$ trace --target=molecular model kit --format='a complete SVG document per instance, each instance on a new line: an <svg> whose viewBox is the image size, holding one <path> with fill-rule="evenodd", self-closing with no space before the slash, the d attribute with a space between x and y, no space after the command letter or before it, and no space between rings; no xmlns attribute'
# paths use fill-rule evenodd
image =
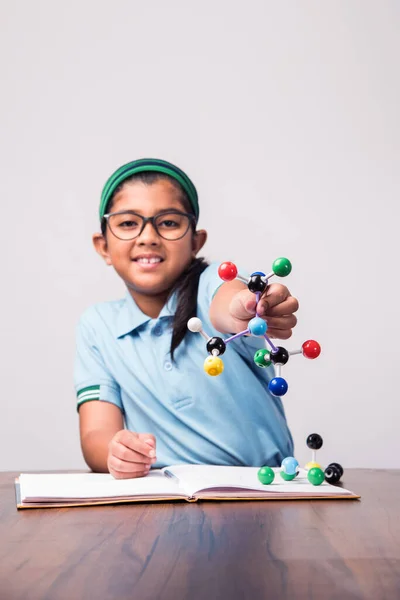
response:
<svg viewBox="0 0 400 600"><path fill-rule="evenodd" d="M299 349L289 351L281 346L275 346L267 334L268 324L257 313L249 322L245 330L225 339L218 336L208 336L203 329L201 320L196 317L191 318L187 324L189 331L200 333L206 341L206 348L209 355L204 361L204 371L211 376L218 376L224 371L224 364L220 356L224 354L229 343L242 336L248 335L265 338L265 347L256 351L254 357L254 363L262 369L273 364L275 375L268 383L268 388L271 394L278 397L284 396L288 390L288 384L281 374L282 368L288 361L290 356L300 354L309 359L315 359L320 355L321 349L319 342L310 339L305 341ZM250 292L255 293L257 306L262 295L266 289L272 276L284 277L290 274L292 267L290 260L281 256L272 263L272 272L268 274L259 271L253 272L249 278L240 275L235 264L231 262L223 262L218 269L218 274L223 281L227 282L237 279L246 284ZM315 459L316 450L321 449L323 442L322 437L318 434L310 434L307 439L307 445L313 452L312 461L305 466L308 481L314 485L320 485L324 480L333 484L338 482L343 474L343 469L339 463L330 463L324 472ZM293 457L287 457L282 461L280 475L286 481L292 481L299 473L299 462ZM267 485L273 482L275 475L273 469L267 466L259 468L258 477L260 482Z"/></svg>
<svg viewBox="0 0 400 600"><path fill-rule="evenodd" d="M322 447L323 443L322 437L316 433L308 435L306 442L307 446L312 450L312 460L304 466L307 473L307 478L310 483L315 486L321 485L325 481L331 484L335 484L339 482L344 472L342 466L338 463L331 463L323 470L320 464L316 462L316 451ZM300 471L298 461L293 457L287 457L281 462L280 475L284 481L291 481L299 475ZM258 472L258 478L261 483L267 485L271 484L274 480L275 476L274 470L268 466L262 466Z"/></svg>
<svg viewBox="0 0 400 600"><path fill-rule="evenodd" d="M271 379L268 385L268 390L275 396L284 396L288 390L288 383L281 375L282 366L287 363L291 355L300 354L311 360L318 357L321 351L319 343L314 340L308 340L303 343L301 348L291 351L281 346L275 346L267 334L268 327L266 321L257 315L249 321L247 329L225 339L216 336L210 337L203 330L200 318L194 317L189 320L187 326L190 331L200 333L207 341L206 348L209 354L204 363L204 370L211 376L220 375L224 369L224 365L220 356L225 353L227 344L242 336L249 335L257 337L265 337L267 347L257 350L254 356L254 361L257 366L263 368L274 364L275 377ZM236 266L231 262L223 262L217 271L221 279L226 282L238 279L247 284L249 291L255 294L257 305L272 276L284 277L290 274L292 267L291 262L286 258L275 259L272 266L272 272L267 275L260 271L255 272L247 279L239 274Z"/></svg>

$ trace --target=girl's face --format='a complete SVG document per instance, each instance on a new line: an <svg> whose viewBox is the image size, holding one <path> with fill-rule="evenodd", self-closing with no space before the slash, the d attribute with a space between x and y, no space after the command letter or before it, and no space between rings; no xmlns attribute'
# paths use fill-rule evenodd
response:
<svg viewBox="0 0 400 600"><path fill-rule="evenodd" d="M147 223L141 234L133 240L122 240L115 237L108 226L105 239L101 234L95 234L93 238L95 248L108 264L112 265L127 286L142 310L146 297L152 297L152 303L158 296L161 307L175 281L188 266L206 241L206 231L198 231L194 234L191 226L181 240L167 240L159 236L151 223ZM150 185L139 182L129 182L115 195L109 213L130 210L144 217L151 217L163 211L176 210L186 213L178 191L169 181L160 180Z"/></svg>

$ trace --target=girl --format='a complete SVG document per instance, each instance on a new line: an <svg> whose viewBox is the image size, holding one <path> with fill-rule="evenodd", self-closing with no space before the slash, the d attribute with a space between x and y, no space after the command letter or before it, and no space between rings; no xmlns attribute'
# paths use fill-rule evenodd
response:
<svg viewBox="0 0 400 600"><path fill-rule="evenodd" d="M199 316L208 335L232 334L245 330L256 309L255 296L239 280L223 283L218 275L218 263L209 265L204 259L196 257L208 238L205 230L195 230L199 212L197 192L189 177L180 169L164 160L142 159L124 165L109 178L102 192L100 210L101 233L93 235L94 246L107 265L111 265L126 284L127 292L124 299L94 305L83 313L77 328L77 350L74 374L79 413L81 446L86 463L93 471L110 472L116 479L145 476L152 466L159 467L180 463L235 465L278 465L285 456L293 455L293 445L281 401L269 393L267 386L272 374L270 369L260 369L253 361L255 350L265 345L262 338L242 337L228 345L224 358L225 370L219 377L210 377L201 368L207 355L204 338L187 330L187 321L194 316ZM256 312L268 322L269 336L287 340L296 322L297 301L282 284L271 284L260 299Z"/></svg>

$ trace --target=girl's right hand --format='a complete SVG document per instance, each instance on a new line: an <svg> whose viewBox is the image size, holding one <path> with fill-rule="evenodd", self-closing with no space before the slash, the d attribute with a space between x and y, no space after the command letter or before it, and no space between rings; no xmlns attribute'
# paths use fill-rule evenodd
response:
<svg viewBox="0 0 400 600"><path fill-rule="evenodd" d="M109 444L109 449L107 461L108 469L115 479L134 478L141 477L148 474L152 464L156 463L156 440L154 435L145 433L138 433L130 431L124 429L117 432L114 436Z"/></svg>

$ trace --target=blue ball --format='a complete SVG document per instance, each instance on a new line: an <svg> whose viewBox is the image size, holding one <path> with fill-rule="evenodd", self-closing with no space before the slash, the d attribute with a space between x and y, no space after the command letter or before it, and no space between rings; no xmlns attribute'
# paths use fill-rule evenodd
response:
<svg viewBox="0 0 400 600"><path fill-rule="evenodd" d="M299 465L298 461L293 457L286 457L282 462L281 467L284 471L286 474L290 475L297 474Z"/></svg>
<svg viewBox="0 0 400 600"><path fill-rule="evenodd" d="M256 272L255 272L251 274L251 277L255 275L259 275L263 277L265 277L265 273L264 273L260 271Z"/></svg>
<svg viewBox="0 0 400 600"><path fill-rule="evenodd" d="M255 317L249 321L248 326L250 333L254 336L262 336L266 333L267 329L267 324L264 320L259 317Z"/></svg>
<svg viewBox="0 0 400 600"><path fill-rule="evenodd" d="M271 393L275 396L281 396L285 395L288 389L288 385L285 379L281 377L274 377L269 383L268 387Z"/></svg>

